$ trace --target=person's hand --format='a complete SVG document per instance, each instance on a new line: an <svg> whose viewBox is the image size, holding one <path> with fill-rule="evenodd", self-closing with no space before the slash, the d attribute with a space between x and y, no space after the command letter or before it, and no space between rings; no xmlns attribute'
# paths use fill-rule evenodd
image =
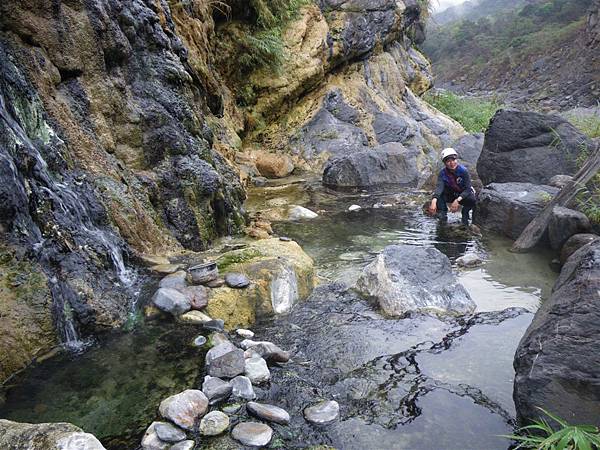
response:
<svg viewBox="0 0 600 450"><path fill-rule="evenodd" d="M430 214L434 216L437 212L437 199L432 199L432 200L428 209Z"/></svg>
<svg viewBox="0 0 600 450"><path fill-rule="evenodd" d="M458 211L460 205L459 204L458 200L454 200L451 204L450 207L450 211L453 212L453 213Z"/></svg>

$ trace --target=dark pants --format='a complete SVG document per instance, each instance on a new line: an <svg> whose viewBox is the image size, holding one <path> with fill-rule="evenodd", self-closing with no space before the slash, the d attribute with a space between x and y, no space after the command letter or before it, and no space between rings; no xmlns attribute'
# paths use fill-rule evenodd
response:
<svg viewBox="0 0 600 450"><path fill-rule="evenodd" d="M447 220L447 216L448 208L447 203L451 203L460 195L453 192L444 191L443 195L438 200L437 204L438 212L438 217L443 220ZM462 207L462 224L466 226L469 225L469 212L475 208L476 204L476 200L473 194L462 199L459 203Z"/></svg>

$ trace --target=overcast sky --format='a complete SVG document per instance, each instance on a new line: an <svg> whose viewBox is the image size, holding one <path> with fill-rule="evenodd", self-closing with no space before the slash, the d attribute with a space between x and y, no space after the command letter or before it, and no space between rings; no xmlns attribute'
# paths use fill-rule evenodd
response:
<svg viewBox="0 0 600 450"><path fill-rule="evenodd" d="M450 6L462 3L466 0L432 0L433 7L435 12L437 12L441 11Z"/></svg>

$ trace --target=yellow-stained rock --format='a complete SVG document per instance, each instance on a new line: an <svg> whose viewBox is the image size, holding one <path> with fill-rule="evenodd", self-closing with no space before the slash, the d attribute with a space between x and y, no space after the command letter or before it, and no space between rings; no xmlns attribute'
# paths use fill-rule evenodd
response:
<svg viewBox="0 0 600 450"><path fill-rule="evenodd" d="M295 241L285 242L275 238L252 242L247 248L224 253L217 261L221 273L234 272L244 273L251 281L251 285L245 289L233 289L226 287L211 290L206 312L213 318L224 319L227 330L252 325L258 316L287 312L295 302L305 299L311 292L315 284L314 262Z"/></svg>

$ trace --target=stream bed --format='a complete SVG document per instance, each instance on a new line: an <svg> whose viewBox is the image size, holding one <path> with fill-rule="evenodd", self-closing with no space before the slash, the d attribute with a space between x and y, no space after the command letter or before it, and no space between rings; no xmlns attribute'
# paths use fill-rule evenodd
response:
<svg viewBox="0 0 600 450"><path fill-rule="evenodd" d="M416 207L419 197L409 205L371 208L388 200L364 194L360 196L314 195L301 183L286 190L262 190L249 200L249 205L256 208L275 199L298 202L320 212L320 216L310 221L273 223L274 232L295 239L314 260L321 283L307 301L297 305L290 314L262 320L252 328L258 340L269 340L292 352L293 360L284 366L273 368L271 384L257 389L258 400L288 409L293 419L289 426L273 425L275 433L269 448L304 448L324 444L340 449L506 449L510 441L498 436L513 433L515 414L512 393L514 351L540 303L549 293L556 276L549 267L550 254L510 254L508 240L494 236L476 236L454 225L440 226ZM0 417L25 422L69 421L96 435L108 449L136 449L147 426L156 418L158 405L164 397L201 384L204 351L189 345L198 332L193 326L140 322L133 331L114 334L81 355L65 355L38 364L12 380L0 410ZM397 243L436 247L449 257L462 282L477 305L476 314L465 317L441 317L417 313L401 319L386 318L372 305L345 288L384 246ZM340 419L327 426L309 425L302 417L302 409L321 399L336 399L340 405ZM455 260L466 253L477 253L485 263L474 269L457 269ZM200 448L240 448L229 437L204 441L199 438ZM232 425L247 418L243 409L231 418ZM356 202L364 208L350 213L346 208Z"/></svg>

